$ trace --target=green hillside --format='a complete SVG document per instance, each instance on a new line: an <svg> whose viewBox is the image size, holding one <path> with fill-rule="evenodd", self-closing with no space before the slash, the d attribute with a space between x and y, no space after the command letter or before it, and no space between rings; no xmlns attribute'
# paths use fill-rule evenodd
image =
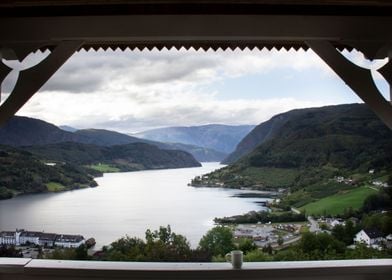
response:
<svg viewBox="0 0 392 280"><path fill-rule="evenodd" d="M25 147L18 149L5 146L0 146L0 199L9 198L15 195L28 193L55 192L95 186L94 177L101 176L103 172L135 171L137 170L171 168L195 167L201 165L192 156L186 152L175 150L162 150L155 146L142 143L137 143L107 147L70 142L46 145Z"/></svg>
<svg viewBox="0 0 392 280"><path fill-rule="evenodd" d="M97 186L92 176L98 173L80 166L74 165L70 163L60 163L53 166L47 165L44 160L28 152L5 147L0 147L0 199L9 198L17 194L36 193L44 192L76 189Z"/></svg>
<svg viewBox="0 0 392 280"><path fill-rule="evenodd" d="M77 165L86 165L84 166L105 164L121 171L131 171L149 169L176 168L191 167L201 166L189 153L177 150L166 150L160 149L156 146L143 143L134 143L123 145L117 145L108 147L70 142L62 143L48 145L24 147L24 149L49 161L67 162Z"/></svg>
<svg viewBox="0 0 392 280"><path fill-rule="evenodd" d="M377 193L378 191L374 189L364 186L350 190L346 191L342 191L331 196L326 197L314 202L307 204L299 209L305 212L310 215L333 215L342 214L346 211L353 210L357 210L361 208L365 200L369 195Z"/></svg>
<svg viewBox="0 0 392 280"><path fill-rule="evenodd" d="M392 131L385 126L364 104L351 104L290 111L279 115L280 123L273 128L270 121L260 124L251 132L253 140L257 139L256 134L260 132L261 144L252 143L255 149L234 163L224 168L192 181L192 185L199 185L222 186L234 188L249 188L265 190L284 190L287 194L283 200L283 204L300 207L325 197L344 191L351 190L362 184L376 180L386 182L392 173ZM346 181L340 183L337 177L343 177ZM247 136L242 144L251 142ZM371 169L375 170L374 174L368 174Z"/></svg>

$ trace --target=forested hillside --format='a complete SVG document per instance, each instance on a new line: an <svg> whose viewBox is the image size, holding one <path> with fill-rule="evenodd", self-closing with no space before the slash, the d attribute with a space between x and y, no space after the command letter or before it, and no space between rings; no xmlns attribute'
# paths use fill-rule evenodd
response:
<svg viewBox="0 0 392 280"><path fill-rule="evenodd" d="M41 158L26 151L22 151L7 147L2 146L0 149L0 199L9 198L17 194L36 193L51 191L67 190L97 186L92 176L99 174L93 170L66 162L56 164L50 163L50 165Z"/></svg>
<svg viewBox="0 0 392 280"><path fill-rule="evenodd" d="M206 185L239 188L243 187L259 189L281 189L290 190L291 195L286 198L300 206L316 199L354 188L359 185L369 182L377 181L384 183L391 179L392 169L392 131L385 126L364 104L351 104L298 110L287 112L274 117L270 120L257 126L238 146L244 145L252 139L261 139L259 145L255 142L249 147L254 146L253 150L229 166L205 176L206 179L197 178L193 181L193 185Z"/></svg>

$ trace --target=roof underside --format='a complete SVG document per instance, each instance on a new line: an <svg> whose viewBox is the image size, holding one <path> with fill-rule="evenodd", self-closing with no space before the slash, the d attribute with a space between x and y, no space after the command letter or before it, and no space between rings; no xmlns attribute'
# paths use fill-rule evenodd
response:
<svg viewBox="0 0 392 280"><path fill-rule="evenodd" d="M0 3L0 18L7 19L40 19L87 18L133 16L151 16L151 22L154 16L165 16L169 15L182 16L195 16L199 15L206 16L267 16L288 17L292 16L309 17L352 17L356 18L367 17L374 17L389 18L392 13L392 1L387 0L242 0L110 0L3 0ZM91 50L124 49L146 49L150 50L156 48L160 50L164 48L170 49L193 48L197 50L240 49L291 49L297 50L302 49L307 50L308 46L302 40L286 38L283 40L271 37L265 38L244 38L240 39L233 37L231 41L225 38L219 39L217 35L213 39L205 38L197 39L195 35L190 39L183 39L185 36L156 39L151 36L148 40L140 39L123 39L119 37L112 39L107 36L101 40L96 36L93 40L85 39L80 49ZM341 40L335 40L327 39L337 48L341 50L346 49L351 51L354 47ZM45 39L39 49L41 50L52 49L51 40ZM243 22L239 22L232 25L240 26ZM290 23L286 23L287 28L290 28ZM160 28L159 23L156 28Z"/></svg>

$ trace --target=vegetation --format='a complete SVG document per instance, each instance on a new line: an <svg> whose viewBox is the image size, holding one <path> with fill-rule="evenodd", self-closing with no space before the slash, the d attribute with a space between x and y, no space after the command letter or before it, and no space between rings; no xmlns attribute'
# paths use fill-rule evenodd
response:
<svg viewBox="0 0 392 280"><path fill-rule="evenodd" d="M51 161L71 163L77 165L83 165L92 166L96 171L98 165L103 165L121 171L132 171L148 169L175 168L200 166L200 163L195 160L191 155L185 152L176 150L162 150L155 146L143 143L135 143L106 147L70 142L65 143L51 144L50 145L25 147L24 149L36 155Z"/></svg>
<svg viewBox="0 0 392 280"><path fill-rule="evenodd" d="M172 261L209 261L212 256L208 253L198 249L195 250L191 249L189 243L185 237L172 232L170 226L166 227L161 227L156 231L147 230L145 236L147 241L134 237L126 236L112 243L110 247L104 247L103 251L99 259L103 260L118 261L149 261L153 262Z"/></svg>
<svg viewBox="0 0 392 280"><path fill-rule="evenodd" d="M366 197L363 204L362 209L363 212L368 213L372 211L383 210L391 210L392 208L392 189L390 188L384 188L379 191L380 192L374 193Z"/></svg>
<svg viewBox="0 0 392 280"><path fill-rule="evenodd" d="M103 172L132 171L150 169L189 167L201 165L191 155L185 152L174 150L163 150L148 144L138 143L108 147L103 147L86 144L69 142L47 145L23 147L23 150L0 145L0 199L7 199L19 194L47 192L55 192L97 186L94 177L101 176ZM54 163L48 166L47 162Z"/></svg>
<svg viewBox="0 0 392 280"><path fill-rule="evenodd" d="M289 211L285 212L271 213L264 211L257 212L253 211L243 215L233 216L232 217L216 218L214 220L215 223L224 224L235 224L258 223L272 223L293 222L299 222L307 220L303 213L297 214Z"/></svg>
<svg viewBox="0 0 392 280"><path fill-rule="evenodd" d="M341 241L345 243L346 246L353 244L353 240L357 232L358 233L359 232L361 227L359 225L355 225L349 220L347 220L345 225L336 225L332 230L332 236Z"/></svg>
<svg viewBox="0 0 392 280"><path fill-rule="evenodd" d="M361 227L365 229L374 229L379 231L384 234L384 235L389 234L392 232L392 212L383 213L377 212L371 212L373 213L364 214L362 218Z"/></svg>
<svg viewBox="0 0 392 280"><path fill-rule="evenodd" d="M357 210L361 208L368 196L375 195L378 191L368 187L362 186L349 190L341 191L335 194L321 199L315 202L309 203L299 209L303 211L310 215L340 215L347 211L349 206L353 210Z"/></svg>
<svg viewBox="0 0 392 280"><path fill-rule="evenodd" d="M275 116L270 120L257 126L238 146L237 151L227 160L232 164L224 168L193 180L191 185L237 188L248 188L262 190L279 190L283 195L280 207L286 209L293 207L305 209L311 213L328 213L335 214L342 213L345 208L359 209L362 205L362 198L376 192L369 189L357 187L372 184L373 180L383 183L391 181L392 167L392 131L383 124L365 105L357 104L344 105L295 110ZM326 209L326 203L336 203Z"/></svg>
<svg viewBox="0 0 392 280"><path fill-rule="evenodd" d="M0 245L0 257L7 257L18 258L22 258L23 256L22 252L19 250L14 247L16 246L12 246Z"/></svg>
<svg viewBox="0 0 392 280"><path fill-rule="evenodd" d="M210 252L214 256L219 256L224 257L226 253L230 252L236 248L233 240L234 238L233 234L231 229L223 226L218 226L208 231L206 235L203 236L199 243L199 248L204 251Z"/></svg>
<svg viewBox="0 0 392 280"><path fill-rule="evenodd" d="M92 187L96 186L93 176L84 168L68 163L57 164L54 166L45 165L42 159L26 151L22 151L7 147L3 147L0 151L0 199L10 198L14 195L18 194L35 193L51 191L69 190L87 187Z"/></svg>
<svg viewBox="0 0 392 280"><path fill-rule="evenodd" d="M259 261L292 261L315 260L359 259L380 258L392 258L392 250L386 248L379 250L367 247L363 244L359 244L354 248L348 248L347 244L352 244L352 237L359 228L348 222L345 226L339 226L330 233L320 233L316 234L307 232L302 234L302 238L295 244L281 250L274 250L270 245L261 250L255 247L252 241L248 239L242 239L237 242L234 241L233 234L229 228L221 226L216 227L207 232L200 241L197 249L191 249L186 238L171 231L170 226L162 227L155 231L147 230L145 240L127 236L119 239L92 257L88 257L86 247L82 246L76 249L56 249L51 253L44 256L47 258L81 260L88 259L118 261L139 261L160 262L164 261L179 262L186 262L191 261L195 262L212 261L223 262L225 254L234 249L241 249L244 253L244 261L248 262Z"/></svg>
<svg viewBox="0 0 392 280"><path fill-rule="evenodd" d="M87 167L98 171L104 173L120 172L120 169L116 167L112 166L108 164L103 164L99 163L99 164L88 165Z"/></svg>
<svg viewBox="0 0 392 280"><path fill-rule="evenodd" d="M56 248L51 252L45 255L44 258L48 259L69 260L88 260L92 259L89 255L88 257L87 247L83 244L76 248Z"/></svg>
<svg viewBox="0 0 392 280"><path fill-rule="evenodd" d="M58 192L66 190L66 187L58 183L52 182L50 182L46 184L48 191L53 192Z"/></svg>

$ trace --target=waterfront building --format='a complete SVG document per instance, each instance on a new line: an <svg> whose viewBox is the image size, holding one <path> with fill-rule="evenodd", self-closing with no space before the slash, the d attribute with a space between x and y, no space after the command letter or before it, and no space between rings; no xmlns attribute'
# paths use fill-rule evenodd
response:
<svg viewBox="0 0 392 280"><path fill-rule="evenodd" d="M4 231L0 232L0 244L9 245L17 245L16 238L15 232L7 231Z"/></svg>
<svg viewBox="0 0 392 280"><path fill-rule="evenodd" d="M20 232L19 243L18 245L29 244L39 245L39 239L42 232L24 231ZM16 232L15 233L16 235Z"/></svg>
<svg viewBox="0 0 392 280"><path fill-rule="evenodd" d="M76 248L85 243L85 240L83 236L79 235L58 235L56 238L55 242L55 246L67 248Z"/></svg>
<svg viewBox="0 0 392 280"><path fill-rule="evenodd" d="M56 238L58 235L54 233L42 233L40 236L39 241L39 245L45 247L53 247L55 246L55 242Z"/></svg>
<svg viewBox="0 0 392 280"><path fill-rule="evenodd" d="M68 235L52 233L48 233L31 231L19 230L18 229L15 231L4 231L0 232L0 245L26 245L30 244L33 245L37 245L45 247L53 247L55 246L67 248L76 248L85 243L85 238L81 235Z"/></svg>

